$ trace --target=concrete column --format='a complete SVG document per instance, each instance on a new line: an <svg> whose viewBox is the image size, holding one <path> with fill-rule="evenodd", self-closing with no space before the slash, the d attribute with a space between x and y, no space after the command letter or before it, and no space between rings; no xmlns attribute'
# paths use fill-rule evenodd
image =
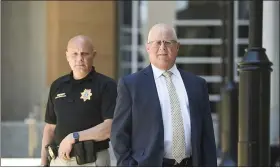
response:
<svg viewBox="0 0 280 168"><path fill-rule="evenodd" d="M2 25L1 27L2 31L2 44L1 59L2 63L1 66L2 74L1 72L2 82L1 81L2 89L2 120L22 120L27 117L29 112L33 111L34 104L40 103L40 99L44 96L44 92L45 82L44 84L45 74L43 69L45 61L44 62L45 52L44 50L45 46L44 40L45 34L44 28L45 16L45 2L33 1L5 1L1 3L2 9L1 13Z"/></svg>
<svg viewBox="0 0 280 168"><path fill-rule="evenodd" d="M31 106L30 112L37 113L41 114L43 111L42 107L44 107L47 99L48 93L46 82L46 1L30 1L29 6L29 20L30 18L29 27L30 36L29 39L30 47L29 51L30 55L29 56L31 61L29 66L27 67L28 73L31 77L30 78L30 84L31 82L30 88L31 96L30 100ZM40 108L37 111L36 108Z"/></svg>
<svg viewBox="0 0 280 168"><path fill-rule="evenodd" d="M276 144L280 136L279 133L279 1L263 1L263 46L266 50L266 53L269 59L273 64L272 69L274 70L271 74L271 95L270 100L271 104L270 117L270 144Z"/></svg>

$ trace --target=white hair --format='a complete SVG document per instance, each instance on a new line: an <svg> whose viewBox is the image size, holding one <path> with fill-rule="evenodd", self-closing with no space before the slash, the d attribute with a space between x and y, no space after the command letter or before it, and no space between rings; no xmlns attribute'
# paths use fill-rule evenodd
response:
<svg viewBox="0 0 280 168"><path fill-rule="evenodd" d="M171 31L172 40L178 41L177 35L175 30L174 27L172 27L169 25L162 23L157 23L159 24L155 24L150 30L148 36L148 43L151 36L153 30L158 30L158 29L167 31Z"/></svg>

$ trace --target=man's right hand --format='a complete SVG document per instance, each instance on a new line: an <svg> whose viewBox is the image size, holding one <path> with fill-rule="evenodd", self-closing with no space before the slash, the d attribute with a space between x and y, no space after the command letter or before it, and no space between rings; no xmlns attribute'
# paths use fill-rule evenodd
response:
<svg viewBox="0 0 280 168"><path fill-rule="evenodd" d="M41 162L40 166L43 167L49 167L48 161L41 161Z"/></svg>
<svg viewBox="0 0 280 168"><path fill-rule="evenodd" d="M54 131L56 126L52 124L46 124L44 128L43 136L42 140L41 155L41 165L48 165L49 163L48 159L47 156L48 158L48 153L46 147L49 144L53 141L54 135Z"/></svg>
<svg viewBox="0 0 280 168"><path fill-rule="evenodd" d="M49 165L47 165L42 164L42 165L37 166L39 167L49 167Z"/></svg>
<svg viewBox="0 0 280 168"><path fill-rule="evenodd" d="M48 155L46 148L45 147L41 157L41 164L40 165L45 167L49 166L49 162L47 157Z"/></svg>
<svg viewBox="0 0 280 168"><path fill-rule="evenodd" d="M49 167L50 165L50 161L47 159L41 159L41 165L40 163L41 167Z"/></svg>

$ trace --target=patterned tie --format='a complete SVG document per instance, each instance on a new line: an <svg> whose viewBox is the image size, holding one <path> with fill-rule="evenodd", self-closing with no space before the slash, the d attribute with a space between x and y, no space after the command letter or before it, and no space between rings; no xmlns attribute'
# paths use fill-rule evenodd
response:
<svg viewBox="0 0 280 168"><path fill-rule="evenodd" d="M170 99L171 110L172 120L172 128L173 132L172 145L172 152L173 156L177 163L180 163L186 156L185 150L186 150L185 138L183 122L183 117L182 119L180 104L178 96L174 85L171 79L172 72L168 71L166 72L164 72L163 75L165 78L169 95Z"/></svg>

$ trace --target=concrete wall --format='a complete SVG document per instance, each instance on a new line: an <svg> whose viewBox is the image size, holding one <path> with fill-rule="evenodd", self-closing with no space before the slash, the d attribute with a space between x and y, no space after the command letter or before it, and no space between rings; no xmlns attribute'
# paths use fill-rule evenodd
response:
<svg viewBox="0 0 280 168"><path fill-rule="evenodd" d="M45 81L46 77L45 72L46 34L46 27L45 23L46 11L45 13L46 6L46 2L40 1L2 1L1 6L2 21L1 28L2 39L1 68L1 82L2 80L1 93L2 103L1 112L2 120L23 120L33 108L34 104L41 104L45 95Z"/></svg>

